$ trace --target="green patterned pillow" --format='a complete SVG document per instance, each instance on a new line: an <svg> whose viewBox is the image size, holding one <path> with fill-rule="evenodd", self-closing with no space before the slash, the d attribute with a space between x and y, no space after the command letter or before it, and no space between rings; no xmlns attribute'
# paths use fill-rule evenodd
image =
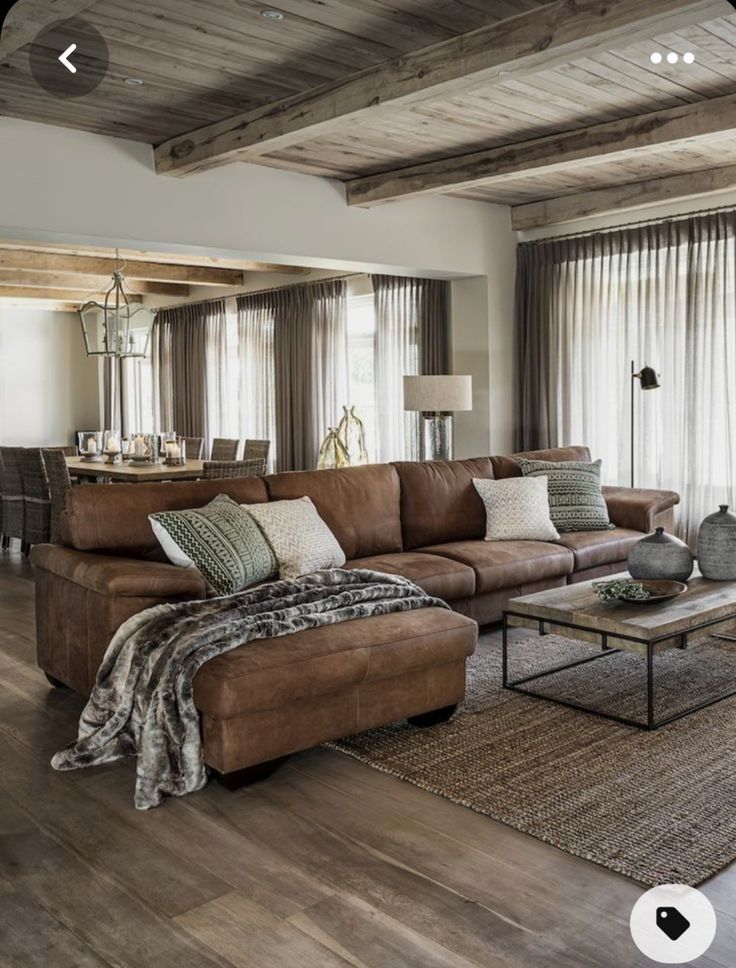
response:
<svg viewBox="0 0 736 968"><path fill-rule="evenodd" d="M568 532L608 530L614 527L610 522L607 506L601 490L600 478L601 470L601 459L591 463L574 461L553 462L517 458L523 477L547 476L548 480L548 494L552 521L559 532Z"/></svg>
<svg viewBox="0 0 736 968"><path fill-rule="evenodd" d="M248 513L226 495L221 494L203 508L158 512L149 515L154 533L170 561L182 567L196 567L218 595L227 595L275 576L278 569L274 554L258 526Z"/></svg>

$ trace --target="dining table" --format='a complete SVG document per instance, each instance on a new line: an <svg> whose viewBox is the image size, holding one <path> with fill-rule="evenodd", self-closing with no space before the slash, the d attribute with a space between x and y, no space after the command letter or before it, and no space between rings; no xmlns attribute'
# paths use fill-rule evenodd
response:
<svg viewBox="0 0 736 968"><path fill-rule="evenodd" d="M121 461L115 464L107 463L105 459L94 461L77 456L67 456L66 461L70 475L84 481L111 481L131 483L158 482L177 480L193 480L203 477L203 461L191 459L180 465L168 465L162 462L154 464L147 462Z"/></svg>

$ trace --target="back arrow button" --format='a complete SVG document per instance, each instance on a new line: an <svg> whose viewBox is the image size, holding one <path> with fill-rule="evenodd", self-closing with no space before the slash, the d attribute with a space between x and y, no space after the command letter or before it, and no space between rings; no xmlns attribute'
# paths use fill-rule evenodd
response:
<svg viewBox="0 0 736 968"><path fill-rule="evenodd" d="M77 74L77 69L75 65L70 62L69 58L77 49L77 44L73 43L57 58L72 74Z"/></svg>

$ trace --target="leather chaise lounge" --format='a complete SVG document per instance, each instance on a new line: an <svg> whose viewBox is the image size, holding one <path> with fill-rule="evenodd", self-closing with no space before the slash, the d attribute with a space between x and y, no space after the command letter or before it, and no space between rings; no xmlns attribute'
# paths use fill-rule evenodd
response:
<svg viewBox="0 0 736 968"><path fill-rule="evenodd" d="M485 511L471 478L501 478L520 474L514 455L445 462L402 462L341 470L285 473L266 477L164 484L94 485L72 488L62 518L62 545L36 545L31 554L36 569L37 661L50 680L88 696L112 633L130 616L155 604L205 597L205 587L199 572L167 564L147 517L153 511L202 506L221 492L244 504L309 496L343 548L350 568L366 568L404 575L451 606L452 611L437 608L373 617L252 643L206 663L194 680L194 699L201 713L206 763L222 774L231 774L319 743L407 717L422 725L446 717L465 694L465 661L475 648L478 627L498 620L511 597L625 570L628 550L657 525L672 529L675 492L610 488L603 489L615 530L563 535L559 543L524 541L484 542ZM527 455L550 460L589 460L587 448L577 447L537 452Z"/></svg>

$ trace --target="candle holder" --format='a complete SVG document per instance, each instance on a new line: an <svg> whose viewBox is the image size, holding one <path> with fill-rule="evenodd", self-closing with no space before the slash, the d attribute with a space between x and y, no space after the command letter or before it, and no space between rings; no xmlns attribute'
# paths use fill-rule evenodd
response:
<svg viewBox="0 0 736 968"><path fill-rule="evenodd" d="M165 458L164 463L168 466L182 466L186 464L186 438L166 435L164 443L165 451Z"/></svg>
<svg viewBox="0 0 736 968"><path fill-rule="evenodd" d="M158 434L136 433L131 435L130 460L134 463L139 463L156 464L160 462L159 449L159 441Z"/></svg>
<svg viewBox="0 0 736 968"><path fill-rule="evenodd" d="M103 459L102 455L104 439L102 431L91 431L87 432L78 432L78 447L80 459L90 462L101 462Z"/></svg>
<svg viewBox="0 0 736 968"><path fill-rule="evenodd" d="M119 431L104 431L104 452L106 456L105 463L110 465L119 464L122 460L122 445Z"/></svg>

